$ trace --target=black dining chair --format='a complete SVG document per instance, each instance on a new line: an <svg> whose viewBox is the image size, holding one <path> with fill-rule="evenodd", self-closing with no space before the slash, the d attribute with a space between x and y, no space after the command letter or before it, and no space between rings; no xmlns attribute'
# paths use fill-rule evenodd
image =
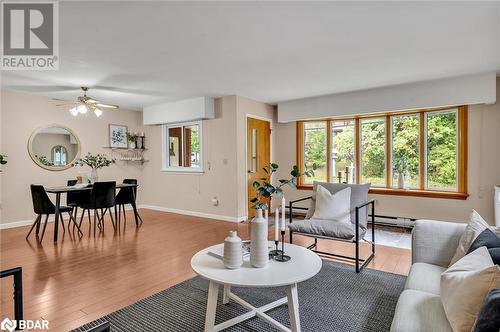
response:
<svg viewBox="0 0 500 332"><path fill-rule="evenodd" d="M84 191L68 192L66 195L66 205L72 207L73 207L74 214L73 212L74 217L74 220L76 220L78 212L78 207L82 204L88 201L90 194L90 190L86 190ZM67 181L67 186L74 186L77 184L77 180L72 179Z"/></svg>
<svg viewBox="0 0 500 332"><path fill-rule="evenodd" d="M116 197L116 205L118 208L118 213L116 217L119 226L121 222L121 213L123 210L124 222L126 224L126 219L125 204L135 204L136 199L137 195L137 187L127 187L125 188L121 188ZM123 182L125 184L138 184L137 179L124 179ZM137 216L142 224L142 219L138 213Z"/></svg>
<svg viewBox="0 0 500 332"><path fill-rule="evenodd" d="M81 226L85 212L87 209L89 220L89 234L91 226L90 210L94 210L94 216L93 220L94 228L94 237L96 233L97 223L98 220L98 225L103 232L104 230L104 215L109 212L114 230L116 230L115 222L112 214L110 208L115 207L115 201L116 181L110 181L108 182L95 182L92 187L90 194L85 202L83 202L80 206L83 210L82 217L81 215L79 226ZM98 214L100 209L100 215Z"/></svg>
<svg viewBox="0 0 500 332"><path fill-rule="evenodd" d="M27 240L36 225L36 234L38 235L40 230L41 220L42 216L45 215L45 220L40 241L42 241L44 236L49 216L50 215L55 213L55 206L50 199L42 185L31 185L31 190L33 206L34 213L37 214L37 217L26 237ZM76 224L72 214L73 208L68 206L61 206L59 209L59 214L61 223L63 228L63 232L65 232L64 220L62 214L66 212L69 214L71 220ZM79 233L82 234L80 229L78 226ZM68 225L69 228L69 222Z"/></svg>

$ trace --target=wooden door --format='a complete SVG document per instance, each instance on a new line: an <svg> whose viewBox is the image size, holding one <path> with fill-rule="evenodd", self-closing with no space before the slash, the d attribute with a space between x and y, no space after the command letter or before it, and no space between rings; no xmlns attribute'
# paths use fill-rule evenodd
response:
<svg viewBox="0 0 500 332"><path fill-rule="evenodd" d="M270 135L271 133L269 121L260 120L252 118L247 118L247 174L248 200L256 196L256 190L252 185L255 180L262 182L261 178L266 177L269 182L269 175L262 168L270 165ZM248 218L255 216L255 210L250 207L254 204L249 202L248 203Z"/></svg>

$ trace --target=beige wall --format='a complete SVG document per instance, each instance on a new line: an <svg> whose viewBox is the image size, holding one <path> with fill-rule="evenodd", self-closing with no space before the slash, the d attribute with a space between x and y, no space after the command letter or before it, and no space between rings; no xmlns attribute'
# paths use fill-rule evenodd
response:
<svg viewBox="0 0 500 332"><path fill-rule="evenodd" d="M55 123L71 128L82 142L81 150L83 155L88 152L97 153L111 153L102 147L109 145L108 134L108 123L127 125L131 131L141 131L142 116L141 112L121 110L113 110L105 111L101 117L97 118L92 114L76 117L71 116L66 109L54 106L58 103L46 97L2 90L1 95L1 127L2 153L8 154L8 164L2 167L1 223L19 222L33 219L32 202L29 188L30 184L57 185L64 185L68 179L76 178L79 171L91 172L88 167L75 167L62 171L49 171L41 168L34 163L29 156L27 149L27 143L30 136L35 129L48 124ZM115 180L121 182L124 177L141 178L141 166L117 161L116 164L99 171L100 180ZM139 200L141 200L141 190L139 190Z"/></svg>
<svg viewBox="0 0 500 332"><path fill-rule="evenodd" d="M493 105L478 105L469 107L468 138L468 178L469 198L465 200L438 199L380 195L371 195L377 201L376 210L377 215L397 216L412 218L423 218L453 221L466 221L471 209L476 209L489 223L494 224L494 208L493 204L494 184L500 184L500 79L497 79L497 103ZM287 168L296 163L296 123L277 124L275 131L276 139L275 159L282 168ZM305 190L286 189L286 200L309 196L311 192ZM277 178L286 177L285 173L279 172Z"/></svg>
<svg viewBox="0 0 500 332"><path fill-rule="evenodd" d="M185 174L166 172L161 172L162 152L162 137L161 126L146 126L146 134L148 138L151 162L146 165L142 179L144 184L143 203L162 208L187 211L224 217L234 220L243 220L247 214L246 187L246 119L247 115L274 120L275 113L273 106L237 96L229 96L216 99L215 104L216 119L203 121L203 155L204 173L198 174ZM218 198L219 206L215 206L211 203L212 198Z"/></svg>

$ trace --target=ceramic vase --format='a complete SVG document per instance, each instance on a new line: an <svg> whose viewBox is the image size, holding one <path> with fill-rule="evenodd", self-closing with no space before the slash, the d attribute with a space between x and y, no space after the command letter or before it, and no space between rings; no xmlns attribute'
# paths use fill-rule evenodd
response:
<svg viewBox="0 0 500 332"><path fill-rule="evenodd" d="M96 168L92 168L91 173L90 179L92 183L94 183L98 181L98 173Z"/></svg>
<svg viewBox="0 0 500 332"><path fill-rule="evenodd" d="M130 141L129 144L129 148L132 149L136 149L136 141Z"/></svg>
<svg viewBox="0 0 500 332"><path fill-rule="evenodd" d="M224 266L229 269L236 269L240 268L243 262L242 255L243 257L242 244L242 240L237 235L237 231L230 231L228 237L225 238L224 245L223 258Z"/></svg>
<svg viewBox="0 0 500 332"><path fill-rule="evenodd" d="M262 210L258 208L257 212L257 216L252 220L251 225L251 231L250 254L250 262L252 266L257 268L261 268L266 266L269 260L268 245L268 225L266 220L263 216Z"/></svg>
<svg viewBox="0 0 500 332"><path fill-rule="evenodd" d="M405 187L404 179L404 175L401 173L399 173L398 178L398 188L400 189L404 189Z"/></svg>

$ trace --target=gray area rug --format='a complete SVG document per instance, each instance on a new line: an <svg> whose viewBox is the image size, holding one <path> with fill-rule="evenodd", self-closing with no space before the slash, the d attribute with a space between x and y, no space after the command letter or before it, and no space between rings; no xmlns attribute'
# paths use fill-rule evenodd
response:
<svg viewBox="0 0 500 332"><path fill-rule="evenodd" d="M312 279L299 284L298 289L301 326L303 332L336 331L389 331L398 297L403 289L406 278L403 276L367 269L356 275L353 266L324 260L322 270ZM208 282L199 276L181 283L85 325L75 330L81 332L106 320L110 323L112 331L203 331L207 297ZM242 288L233 288L233 292L254 306L261 306L286 296L284 287L256 289ZM244 313L246 310L232 301L226 305L222 305L221 290L219 296L216 320L216 324ZM276 331L272 326L258 318L253 318L224 331ZM285 325L289 326L288 310L286 304L266 313Z"/></svg>

